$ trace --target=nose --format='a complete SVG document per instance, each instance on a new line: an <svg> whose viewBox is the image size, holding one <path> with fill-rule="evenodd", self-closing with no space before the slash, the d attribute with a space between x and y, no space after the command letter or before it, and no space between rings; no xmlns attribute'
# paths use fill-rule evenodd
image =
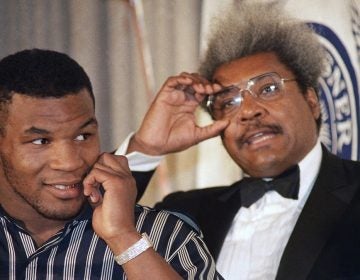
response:
<svg viewBox="0 0 360 280"><path fill-rule="evenodd" d="M237 113L237 117L242 123L246 123L258 120L262 118L265 114L265 108L260 104L258 99L249 92L247 91L243 91L242 94L242 100L241 105Z"/></svg>
<svg viewBox="0 0 360 280"><path fill-rule="evenodd" d="M77 170L84 166L84 160L82 156L80 148L74 143L63 143L55 146L52 150L50 165L51 169L56 170L66 171L68 172Z"/></svg>

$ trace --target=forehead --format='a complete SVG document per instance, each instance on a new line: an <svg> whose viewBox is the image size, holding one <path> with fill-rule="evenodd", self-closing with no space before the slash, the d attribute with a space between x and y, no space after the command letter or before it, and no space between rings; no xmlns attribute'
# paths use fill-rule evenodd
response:
<svg viewBox="0 0 360 280"><path fill-rule="evenodd" d="M245 81L265 73L276 72L282 77L286 78L294 76L289 68L280 61L275 53L259 53L252 55L234 60L228 63L223 64L218 67L214 73L213 80L222 84L227 85L237 83L241 81Z"/></svg>
<svg viewBox="0 0 360 280"><path fill-rule="evenodd" d="M34 126L43 127L47 129L54 130L64 127L70 128L73 124L75 126L85 120L91 118L95 118L94 113L94 105L89 93L87 90L83 90L76 94L72 94L61 98L36 98L15 93L12 98L12 102L8 104L6 122L5 126L9 127L17 127L17 129L21 129L20 127Z"/></svg>

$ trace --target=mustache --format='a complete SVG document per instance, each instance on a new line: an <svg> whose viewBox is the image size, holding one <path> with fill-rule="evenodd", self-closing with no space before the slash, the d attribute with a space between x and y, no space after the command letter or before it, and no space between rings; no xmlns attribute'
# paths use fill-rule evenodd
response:
<svg viewBox="0 0 360 280"><path fill-rule="evenodd" d="M277 124L269 123L265 123L258 121L257 122L249 124L246 126L241 136L238 140L239 146L241 146L246 143L250 132L256 130L264 130L269 131L275 134L282 134L283 130L281 126ZM224 132L223 130L220 135L223 140L225 136L225 128Z"/></svg>

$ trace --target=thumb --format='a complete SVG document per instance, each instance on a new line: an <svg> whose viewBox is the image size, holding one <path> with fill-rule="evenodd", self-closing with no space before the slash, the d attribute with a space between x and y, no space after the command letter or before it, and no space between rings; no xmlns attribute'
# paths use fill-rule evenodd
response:
<svg viewBox="0 0 360 280"><path fill-rule="evenodd" d="M200 129L197 136L197 143L198 143L207 139L220 135L221 132L229 125L230 121L228 120L218 120L211 124L203 127L201 128Z"/></svg>

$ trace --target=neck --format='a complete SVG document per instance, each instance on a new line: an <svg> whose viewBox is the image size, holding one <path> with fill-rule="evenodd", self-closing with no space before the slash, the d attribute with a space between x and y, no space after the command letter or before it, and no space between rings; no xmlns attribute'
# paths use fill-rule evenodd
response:
<svg viewBox="0 0 360 280"><path fill-rule="evenodd" d="M15 220L17 224L27 231L29 235L33 238L37 246L40 246L53 236L60 230L63 229L67 221L50 219L45 217L32 208L30 205L22 203L18 203L20 198L16 199L8 199L6 195L0 191L0 203L2 207L9 217Z"/></svg>
<svg viewBox="0 0 360 280"><path fill-rule="evenodd" d="M40 227L32 227L26 226L26 228L36 244L39 248L42 245L53 236L62 229L64 228L64 223L58 223L48 227L44 227L42 224Z"/></svg>

